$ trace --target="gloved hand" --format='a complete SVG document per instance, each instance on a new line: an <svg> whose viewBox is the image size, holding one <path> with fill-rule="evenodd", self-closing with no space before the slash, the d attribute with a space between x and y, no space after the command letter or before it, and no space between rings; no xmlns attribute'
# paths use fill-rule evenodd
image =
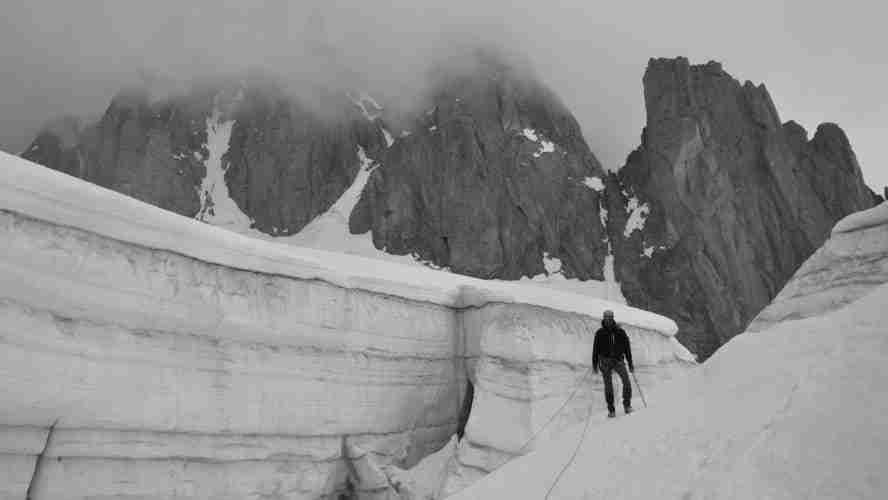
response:
<svg viewBox="0 0 888 500"><path fill-rule="evenodd" d="M597 374L599 370L597 364L593 364L592 370L594 371L592 372Z"/></svg>
<svg viewBox="0 0 888 500"><path fill-rule="evenodd" d="M634 366L629 365L631 366L629 366L629 371L630 373L634 373Z"/></svg>

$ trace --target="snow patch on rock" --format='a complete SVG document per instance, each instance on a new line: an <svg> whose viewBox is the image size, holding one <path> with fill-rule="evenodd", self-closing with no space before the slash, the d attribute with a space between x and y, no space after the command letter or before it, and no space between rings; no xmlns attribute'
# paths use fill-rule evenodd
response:
<svg viewBox="0 0 888 500"><path fill-rule="evenodd" d="M605 268L605 281L570 279L563 275L563 264L561 260L544 253L543 260L545 272L532 277L523 277L518 283L529 282L541 286L603 299L624 304L627 303L613 277L613 257L609 255L610 261L606 260L606 264L610 263L610 270L611 280L608 279L608 272Z"/></svg>
<svg viewBox="0 0 888 500"><path fill-rule="evenodd" d="M605 298L625 303L626 301L622 293L621 288L616 278L614 265L615 261L610 240L607 240L607 252L605 258L603 271L605 283L607 284ZM599 211L599 216L602 227L607 228L609 214L607 208L602 204Z"/></svg>
<svg viewBox="0 0 888 500"><path fill-rule="evenodd" d="M555 146L553 142L546 140L541 140L541 149L536 154L537 156L543 153L551 153L555 151Z"/></svg>
<svg viewBox="0 0 888 500"><path fill-rule="evenodd" d="M640 203L638 199L634 196L629 199L627 209L629 214L624 231L624 237L630 237L633 232L637 230L643 230L646 219L650 212L650 206L646 203Z"/></svg>
<svg viewBox="0 0 888 500"><path fill-rule="evenodd" d="M381 130L382 130L383 135L386 142L387 147L391 147L394 144L395 140L391 134L387 129L383 127Z"/></svg>
<svg viewBox="0 0 888 500"><path fill-rule="evenodd" d="M597 192L602 192L605 188L604 183L600 177L586 177L583 182L584 185L593 190Z"/></svg>
<svg viewBox="0 0 888 500"><path fill-rule="evenodd" d="M201 208L195 218L202 221L234 231L242 231L247 230L252 226L253 222L247 215L243 213L231 197L225 179L225 171L224 156L228 150L234 120L227 120L223 119L221 110L217 107L206 120L207 140L205 146L209 153L204 163L206 170L206 175L199 189L199 195Z"/></svg>
<svg viewBox="0 0 888 500"><path fill-rule="evenodd" d="M560 259L551 256L547 253L544 252L543 258L544 268L546 269L546 273L550 275L555 274L560 274L562 269L562 263Z"/></svg>
<svg viewBox="0 0 888 500"><path fill-rule="evenodd" d="M522 129L522 134L529 140L534 142L538 142L540 140L539 139L536 133L533 129L527 128Z"/></svg>
<svg viewBox="0 0 888 500"><path fill-rule="evenodd" d="M645 257L650 258L652 257L655 251L655 247L651 246L645 246L643 249L642 253Z"/></svg>
<svg viewBox="0 0 888 500"><path fill-rule="evenodd" d="M542 154L555 152L555 144L541 137L539 133L533 129L529 128L523 128L521 134L527 139L540 145L539 149L533 153L534 158L539 158Z"/></svg>

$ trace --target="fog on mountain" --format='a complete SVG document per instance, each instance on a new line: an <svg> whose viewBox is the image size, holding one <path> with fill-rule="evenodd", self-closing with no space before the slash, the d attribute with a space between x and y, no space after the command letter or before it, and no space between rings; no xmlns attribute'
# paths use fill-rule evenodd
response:
<svg viewBox="0 0 888 500"><path fill-rule="evenodd" d="M546 6L527 2L358 4L337 0L315 5L278 1L255 5L226 1L191 4L88 2L74 8L37 2L10 7L11 26L0 34L1 67L13 68L0 91L0 141L17 155L0 152L0 456L0 497L37 499L110 497L232 499L652 498L882 498L886 426L876 416L887 407L881 371L888 349L879 321L888 279L886 199L868 186L859 144L871 144L869 117L802 94L794 84L830 95L831 78L811 78L811 60L826 35L811 41L807 22L835 11L808 6L789 12L689 2L599 9L585 1ZM846 93L875 72L861 62L853 83L839 70L844 60L832 68ZM860 46L858 30L829 47ZM801 55L788 40L797 34L810 54Z"/></svg>

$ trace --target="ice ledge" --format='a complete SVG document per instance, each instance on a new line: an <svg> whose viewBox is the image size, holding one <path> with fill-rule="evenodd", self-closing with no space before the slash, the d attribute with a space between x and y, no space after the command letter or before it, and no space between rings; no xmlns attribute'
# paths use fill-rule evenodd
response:
<svg viewBox="0 0 888 500"><path fill-rule="evenodd" d="M171 251L206 262L237 269L308 280L317 279L348 289L358 289L457 308L478 307L492 303L528 304L600 318L605 309L613 309L621 323L653 330L671 337L678 331L674 321L659 315L600 299L529 285L487 281L438 271L338 253L279 244L251 238L174 214L126 196L35 164L0 151L0 209L55 224L77 228L110 238L150 248Z"/></svg>
<svg viewBox="0 0 888 500"><path fill-rule="evenodd" d="M832 234L846 233L865 229L885 224L888 224L888 202L884 202L870 209L854 213L840 220L833 228Z"/></svg>

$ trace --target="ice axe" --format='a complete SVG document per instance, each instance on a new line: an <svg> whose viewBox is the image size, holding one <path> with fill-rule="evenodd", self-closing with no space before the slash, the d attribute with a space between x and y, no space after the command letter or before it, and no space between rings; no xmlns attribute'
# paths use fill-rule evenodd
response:
<svg viewBox="0 0 888 500"><path fill-rule="evenodd" d="M645 399L640 385L634 373L634 371L630 371L630 374L635 382L636 385L638 389L639 394L641 398L645 408L647 408L646 400Z"/></svg>

